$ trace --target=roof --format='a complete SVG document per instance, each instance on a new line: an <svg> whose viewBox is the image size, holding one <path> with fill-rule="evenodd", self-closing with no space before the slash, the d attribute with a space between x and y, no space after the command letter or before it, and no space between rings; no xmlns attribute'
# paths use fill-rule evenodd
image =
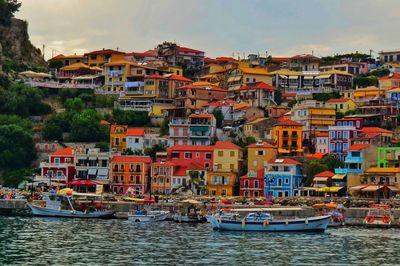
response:
<svg viewBox="0 0 400 266"><path fill-rule="evenodd" d="M324 171L322 172L317 174L313 177L331 177L335 175L333 172L329 171Z"/></svg>
<svg viewBox="0 0 400 266"><path fill-rule="evenodd" d="M268 119L264 117L261 118L257 118L253 120L246 123L246 125L250 125L255 124L266 121Z"/></svg>
<svg viewBox="0 0 400 266"><path fill-rule="evenodd" d="M213 151L214 149L214 147L213 146L199 145L175 145L173 146L168 148L167 150L174 151Z"/></svg>
<svg viewBox="0 0 400 266"><path fill-rule="evenodd" d="M141 52L143 53L137 52L130 52L132 53L128 53L124 54L127 56L142 57L156 57L157 55L158 54L147 52Z"/></svg>
<svg viewBox="0 0 400 266"><path fill-rule="evenodd" d="M238 111L244 109L250 108L251 107L249 103L245 102L242 102L238 103L233 103L233 109L234 111Z"/></svg>
<svg viewBox="0 0 400 266"><path fill-rule="evenodd" d="M98 54L108 54L112 53L117 54L126 54L123 52L111 49L105 49L103 48L102 50L98 50L89 52L90 53L85 53L85 55Z"/></svg>
<svg viewBox="0 0 400 266"><path fill-rule="evenodd" d="M340 98L338 99L330 99L326 102L329 103L344 103L349 101L353 101L352 99L346 98Z"/></svg>
<svg viewBox="0 0 400 266"><path fill-rule="evenodd" d="M331 70L320 72L318 76L323 75L330 75L335 74L349 76L353 76L353 75L347 72L334 69L332 70Z"/></svg>
<svg viewBox="0 0 400 266"><path fill-rule="evenodd" d="M151 157L149 156L115 156L112 158L112 162L136 162L151 163Z"/></svg>
<svg viewBox="0 0 400 266"><path fill-rule="evenodd" d="M273 62L285 62L289 60L289 57L273 57L271 58Z"/></svg>
<svg viewBox="0 0 400 266"><path fill-rule="evenodd" d="M264 82L256 82L254 83L248 83L240 88L239 90L246 90L257 89L261 89L265 91L273 91L277 89L273 86Z"/></svg>
<svg viewBox="0 0 400 266"><path fill-rule="evenodd" d="M353 144L355 145L351 145L348 149L350 151L358 151L366 148L371 145L369 144Z"/></svg>
<svg viewBox="0 0 400 266"><path fill-rule="evenodd" d="M67 70L75 70L83 68L89 69L90 67L87 65L83 63L76 63L66 66L62 67L60 70L66 71Z"/></svg>
<svg viewBox="0 0 400 266"><path fill-rule="evenodd" d="M256 173L256 178L264 178L264 168L261 168L257 170ZM246 175L240 177L240 179L249 178L248 173L249 175L250 170ZM254 178L253 176L252 178Z"/></svg>
<svg viewBox="0 0 400 266"><path fill-rule="evenodd" d="M282 93L282 97L295 97L296 95L296 93Z"/></svg>
<svg viewBox="0 0 400 266"><path fill-rule="evenodd" d="M268 73L266 69L262 68L254 68L243 67L239 68L241 72L243 72L245 74L262 75L268 75Z"/></svg>
<svg viewBox="0 0 400 266"><path fill-rule="evenodd" d="M176 75L171 75L169 78L169 79L174 80L189 82L193 82L193 80L186 78L182 76Z"/></svg>
<svg viewBox="0 0 400 266"><path fill-rule="evenodd" d="M64 59L80 59L84 58L84 55L70 55L66 56L62 54L58 54L60 55L55 56L50 59L49 60L49 61L53 60Z"/></svg>
<svg viewBox="0 0 400 266"><path fill-rule="evenodd" d="M269 159L268 162L270 164L279 164L296 165L301 165L301 163L296 161L292 159Z"/></svg>
<svg viewBox="0 0 400 266"><path fill-rule="evenodd" d="M187 86L183 86L175 89L189 89L202 90L219 91L223 92L227 92L227 90L217 87L201 86L189 85L185 85Z"/></svg>
<svg viewBox="0 0 400 266"><path fill-rule="evenodd" d="M68 147L63 149L50 154L50 156L74 156L74 149L70 147Z"/></svg>
<svg viewBox="0 0 400 266"><path fill-rule="evenodd" d="M396 73L392 73L388 75L383 77L379 78L379 80L394 79L400 79L400 74Z"/></svg>
<svg viewBox="0 0 400 266"><path fill-rule="evenodd" d="M308 154L306 157L310 159L316 159L320 160L325 156L329 154L326 152L320 152L318 153L312 154Z"/></svg>
<svg viewBox="0 0 400 266"><path fill-rule="evenodd" d="M176 164L170 161L156 161L158 162L154 162L150 165L155 166L175 166Z"/></svg>
<svg viewBox="0 0 400 266"><path fill-rule="evenodd" d="M292 71L288 69L281 69L268 73L270 74L277 75L294 76L302 75L304 73L297 71Z"/></svg>
<svg viewBox="0 0 400 266"><path fill-rule="evenodd" d="M256 142L258 143L253 143L247 146L249 148L276 148L275 146L270 144L267 142Z"/></svg>
<svg viewBox="0 0 400 266"><path fill-rule="evenodd" d="M183 52L199 53L204 53L204 51L194 49L186 47L177 46L176 49L177 50Z"/></svg>
<svg viewBox="0 0 400 266"><path fill-rule="evenodd" d="M321 132L317 134L316 133L316 137L328 137L328 132Z"/></svg>
<svg viewBox="0 0 400 266"><path fill-rule="evenodd" d="M100 123L102 125L110 125L110 122L109 122L105 120L101 120Z"/></svg>
<svg viewBox="0 0 400 266"><path fill-rule="evenodd" d="M300 123L292 120L284 120L286 121L281 121L274 125L275 126L304 126Z"/></svg>
<svg viewBox="0 0 400 266"><path fill-rule="evenodd" d="M168 78L157 74L152 74L154 75L145 76L145 79L165 79Z"/></svg>
<svg viewBox="0 0 400 266"><path fill-rule="evenodd" d="M215 60L224 62L225 61L237 61L237 60L231 57L216 57Z"/></svg>
<svg viewBox="0 0 400 266"><path fill-rule="evenodd" d="M129 65L134 66L141 67L145 68L145 66L140 65L137 63L125 60L117 60L119 61L115 61L104 64L107 66L112 66L125 65Z"/></svg>
<svg viewBox="0 0 400 266"><path fill-rule="evenodd" d="M217 141L214 146L215 149L241 149L240 147L233 143L228 141Z"/></svg>
<svg viewBox="0 0 400 266"><path fill-rule="evenodd" d="M110 130L111 134L115 134L116 132L116 128L118 128L122 127L124 131L123 133L125 133L127 131L128 127L127 125L111 125L111 126Z"/></svg>
<svg viewBox="0 0 400 266"><path fill-rule="evenodd" d="M299 54L301 55L296 55L290 58L291 59L297 59L310 58L314 58L319 59L319 58L314 56L310 54Z"/></svg>
<svg viewBox="0 0 400 266"><path fill-rule="evenodd" d="M382 168L376 167L372 167L370 168L365 172L370 173L400 173L400 168L396 167L388 167Z"/></svg>
<svg viewBox="0 0 400 266"><path fill-rule="evenodd" d="M201 114L193 114L189 115L189 118L212 118L214 117L213 114L203 113Z"/></svg>
<svg viewBox="0 0 400 266"><path fill-rule="evenodd" d="M362 133L393 133L393 132L382 128L376 127L363 127L361 130Z"/></svg>
<svg viewBox="0 0 400 266"><path fill-rule="evenodd" d="M127 133L126 135L129 136L143 136L145 135L145 131L144 128L128 128Z"/></svg>

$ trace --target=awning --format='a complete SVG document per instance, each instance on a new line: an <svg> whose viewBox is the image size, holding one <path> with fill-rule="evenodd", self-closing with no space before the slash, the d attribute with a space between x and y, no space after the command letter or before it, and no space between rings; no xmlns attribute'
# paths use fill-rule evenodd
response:
<svg viewBox="0 0 400 266"><path fill-rule="evenodd" d="M228 78L228 82L233 82L241 80L242 76L233 76Z"/></svg>
<svg viewBox="0 0 400 266"><path fill-rule="evenodd" d="M330 78L331 74L329 75L319 75L318 78L322 79L326 78Z"/></svg>
<svg viewBox="0 0 400 266"><path fill-rule="evenodd" d="M283 79L287 79L288 77L284 75L279 75L279 77Z"/></svg>
<svg viewBox="0 0 400 266"><path fill-rule="evenodd" d="M329 192L333 192L333 193L337 192L342 189L344 188L342 187L330 187L329 190Z"/></svg>
<svg viewBox="0 0 400 266"><path fill-rule="evenodd" d="M321 187L323 188L319 188L314 191L321 192L329 192L329 187Z"/></svg>
<svg viewBox="0 0 400 266"><path fill-rule="evenodd" d="M360 191L369 192L373 192L378 190L384 187L382 186L370 185Z"/></svg>
<svg viewBox="0 0 400 266"><path fill-rule="evenodd" d="M332 179L337 180L343 180L346 175L347 174L337 174L333 176Z"/></svg>
<svg viewBox="0 0 400 266"><path fill-rule="evenodd" d="M93 168L90 168L88 171L88 175L96 175L97 169Z"/></svg>
<svg viewBox="0 0 400 266"><path fill-rule="evenodd" d="M208 126L191 126L190 129L191 131L200 132L198 131L202 132L206 132L210 129L209 128Z"/></svg>
<svg viewBox="0 0 400 266"><path fill-rule="evenodd" d="M393 186L387 186L388 189L394 192L399 192L400 191L397 187Z"/></svg>
<svg viewBox="0 0 400 266"><path fill-rule="evenodd" d="M328 179L328 177L314 177L313 179L314 183L316 181L322 181L326 182Z"/></svg>
<svg viewBox="0 0 400 266"><path fill-rule="evenodd" d="M97 175L100 176L104 176L108 177L108 171L110 170L101 168L100 170L99 168Z"/></svg>
<svg viewBox="0 0 400 266"><path fill-rule="evenodd" d="M298 79L299 76L289 76L289 79Z"/></svg>
<svg viewBox="0 0 400 266"><path fill-rule="evenodd" d="M354 191L359 191L366 187L368 185L357 185L359 186L350 187L349 190Z"/></svg>
<svg viewBox="0 0 400 266"><path fill-rule="evenodd" d="M324 187L316 189L317 192L322 192L326 193L330 192L333 193L337 192L342 189L344 188L342 187Z"/></svg>
<svg viewBox="0 0 400 266"><path fill-rule="evenodd" d="M73 180L75 181L71 181L66 184L73 185L97 185L97 183L91 180Z"/></svg>
<svg viewBox="0 0 400 266"><path fill-rule="evenodd" d="M315 77L311 76L304 76L304 79L307 80L311 80Z"/></svg>

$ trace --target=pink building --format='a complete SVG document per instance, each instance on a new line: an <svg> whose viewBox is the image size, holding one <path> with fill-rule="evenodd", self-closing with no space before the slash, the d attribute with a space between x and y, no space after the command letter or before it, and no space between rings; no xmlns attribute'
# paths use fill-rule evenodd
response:
<svg viewBox="0 0 400 266"><path fill-rule="evenodd" d="M75 154L75 150L69 147L53 153L49 155L49 162L44 162L40 163L41 173L42 178L49 179L55 182L59 182L64 183L71 181L74 177L76 172L74 162Z"/></svg>

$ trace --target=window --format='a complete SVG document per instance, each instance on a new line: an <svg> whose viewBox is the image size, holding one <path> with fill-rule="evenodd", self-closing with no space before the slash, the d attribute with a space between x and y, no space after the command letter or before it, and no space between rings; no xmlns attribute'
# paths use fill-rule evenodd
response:
<svg viewBox="0 0 400 266"><path fill-rule="evenodd" d="M284 171L285 172L289 172L290 170L291 169L287 166L284 166L283 172Z"/></svg>
<svg viewBox="0 0 400 266"><path fill-rule="evenodd" d="M348 139L348 131L344 131L343 133L343 137L344 139Z"/></svg>
<svg viewBox="0 0 400 266"><path fill-rule="evenodd" d="M263 156L264 155L264 151L262 150L257 150L256 153L257 156Z"/></svg>
<svg viewBox="0 0 400 266"><path fill-rule="evenodd" d="M221 170L222 168L222 164L218 164L218 169Z"/></svg>
<svg viewBox="0 0 400 266"><path fill-rule="evenodd" d="M233 171L234 169L234 164L230 164L230 170Z"/></svg>
<svg viewBox="0 0 400 266"><path fill-rule="evenodd" d="M343 126L347 126L347 121L344 121L343 124Z"/></svg>
<svg viewBox="0 0 400 266"><path fill-rule="evenodd" d="M63 172L59 170L58 172L57 170L57 177L59 177L63 176Z"/></svg>
<svg viewBox="0 0 400 266"><path fill-rule="evenodd" d="M335 144L332 143L330 149L332 151L336 150L335 149Z"/></svg>
<svg viewBox="0 0 400 266"><path fill-rule="evenodd" d="M133 182L133 176L131 174L130 178L130 182Z"/></svg>
<svg viewBox="0 0 400 266"><path fill-rule="evenodd" d="M168 167L166 167L165 171L166 169L166 176L169 176L170 174L170 168Z"/></svg>
<svg viewBox="0 0 400 266"><path fill-rule="evenodd" d="M219 157L223 157L223 151L218 151L218 155Z"/></svg>
<svg viewBox="0 0 400 266"><path fill-rule="evenodd" d="M153 183L157 183L157 178L155 176L153 179Z"/></svg>
<svg viewBox="0 0 400 266"><path fill-rule="evenodd" d="M173 178L173 184L176 184L177 182L176 178Z"/></svg>
<svg viewBox="0 0 400 266"><path fill-rule="evenodd" d="M226 189L223 189L221 193L222 196L225 196L227 193Z"/></svg>
<svg viewBox="0 0 400 266"><path fill-rule="evenodd" d="M212 159L212 154L210 153L206 153L205 156L206 159Z"/></svg>
<svg viewBox="0 0 400 266"><path fill-rule="evenodd" d="M196 153L196 158L200 158L200 153Z"/></svg>
<svg viewBox="0 0 400 266"><path fill-rule="evenodd" d="M173 152L171 155L172 158L180 158L180 156L179 152Z"/></svg>
<svg viewBox="0 0 400 266"><path fill-rule="evenodd" d="M282 186L282 179L281 178L277 178L277 182L278 186Z"/></svg>
<svg viewBox="0 0 400 266"><path fill-rule="evenodd" d="M160 175L164 175L164 167L160 167Z"/></svg>
<svg viewBox="0 0 400 266"><path fill-rule="evenodd" d="M284 181L285 184L289 184L289 179L287 178L285 178Z"/></svg>
<svg viewBox="0 0 400 266"><path fill-rule="evenodd" d="M170 183L170 179L168 178L166 178L166 183L169 184Z"/></svg>
<svg viewBox="0 0 400 266"><path fill-rule="evenodd" d="M209 168L210 166L210 164L209 163L205 163L204 166L205 168Z"/></svg>
<svg viewBox="0 0 400 266"><path fill-rule="evenodd" d="M140 176L136 176L135 180L136 178L135 182L136 184L140 184L141 183L140 180Z"/></svg>
<svg viewBox="0 0 400 266"><path fill-rule="evenodd" d="M284 194L285 197L288 197L289 196L289 192L287 191L285 191Z"/></svg>
<svg viewBox="0 0 400 266"><path fill-rule="evenodd" d="M230 157L234 157L235 156L235 152L234 151L230 151Z"/></svg>
<svg viewBox="0 0 400 266"><path fill-rule="evenodd" d="M338 126L341 126L342 124L342 122L338 122Z"/></svg>
<svg viewBox="0 0 400 266"><path fill-rule="evenodd" d="M139 143L139 138L135 138L135 143Z"/></svg>
<svg viewBox="0 0 400 266"><path fill-rule="evenodd" d="M245 197L249 197L250 195L249 191L245 191L244 194Z"/></svg>
<svg viewBox="0 0 400 266"><path fill-rule="evenodd" d="M254 197L259 197L259 192L258 191L254 191Z"/></svg>
<svg viewBox="0 0 400 266"><path fill-rule="evenodd" d="M249 180L245 180L244 183L244 188L249 188Z"/></svg>
<svg viewBox="0 0 400 266"><path fill-rule="evenodd" d="M192 157L192 153L188 152L185 152L185 159L191 159Z"/></svg>
<svg viewBox="0 0 400 266"><path fill-rule="evenodd" d="M335 132L333 130L331 133L331 137L332 139L335 138Z"/></svg>
<svg viewBox="0 0 400 266"><path fill-rule="evenodd" d="M254 188L259 188L259 182L260 181L256 180L254 182Z"/></svg>
<svg viewBox="0 0 400 266"><path fill-rule="evenodd" d="M255 166L257 166L257 161L255 159L253 162L253 166L257 167Z"/></svg>
<svg viewBox="0 0 400 266"><path fill-rule="evenodd" d="M343 145L343 151L347 151L348 149L348 145L349 144L345 143Z"/></svg>
<svg viewBox="0 0 400 266"><path fill-rule="evenodd" d="M54 160L54 164L58 165L59 163L60 165L60 158L55 158Z"/></svg>

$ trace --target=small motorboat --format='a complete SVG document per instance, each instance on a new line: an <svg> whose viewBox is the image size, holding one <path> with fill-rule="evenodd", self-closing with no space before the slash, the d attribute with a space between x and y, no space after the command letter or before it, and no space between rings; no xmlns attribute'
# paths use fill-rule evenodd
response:
<svg viewBox="0 0 400 266"><path fill-rule="evenodd" d="M390 226L392 222L391 209L390 205L386 204L371 204L367 215L364 220L364 224L369 227L390 227Z"/></svg>
<svg viewBox="0 0 400 266"><path fill-rule="evenodd" d="M87 198L95 198L100 196L96 194L77 193L70 190L70 192L64 194L51 191L47 193L43 193L42 196L45 204L27 203L32 212L33 216L61 217L70 218L112 218L114 214L114 211L104 209L100 202L93 202L94 206L82 204L77 207L73 198L73 196L84 196Z"/></svg>
<svg viewBox="0 0 400 266"><path fill-rule="evenodd" d="M155 210L149 210L151 211L143 210L135 210L137 211L129 212L128 215L128 220L135 222L155 222L162 221L166 220L170 213L169 211Z"/></svg>
<svg viewBox="0 0 400 266"><path fill-rule="evenodd" d="M345 221L343 213L341 212L340 211L339 205L335 203L317 203L319 204L314 204L313 207L318 211L318 215L330 215L331 219L328 225L328 227L334 227L343 226Z"/></svg>
<svg viewBox="0 0 400 266"><path fill-rule="evenodd" d="M328 215L305 218L299 218L279 220L275 220L271 214L264 212L254 212L248 214L245 218L241 218L237 215L222 215L224 216L214 215L208 218L213 229L216 230L239 231L248 231L271 232L324 232L328 225L331 217Z"/></svg>

